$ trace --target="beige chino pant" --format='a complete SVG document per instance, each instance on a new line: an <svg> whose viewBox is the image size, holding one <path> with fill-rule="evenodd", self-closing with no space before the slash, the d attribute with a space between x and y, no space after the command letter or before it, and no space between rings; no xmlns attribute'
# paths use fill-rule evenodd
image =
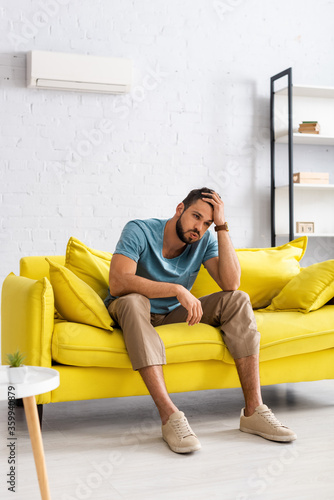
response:
<svg viewBox="0 0 334 500"><path fill-rule="evenodd" d="M165 346L154 327L175 323L181 323L186 321L188 313L182 305L165 315L150 313L150 300L143 295L132 293L114 300L108 307L109 314L122 330L128 353L134 370L149 366L166 364ZM241 358L259 353L259 347L260 335L257 329L256 323L249 297L246 293L239 291L224 292L222 291L200 298L203 310L202 323L221 328L223 339L230 353L234 359Z"/></svg>

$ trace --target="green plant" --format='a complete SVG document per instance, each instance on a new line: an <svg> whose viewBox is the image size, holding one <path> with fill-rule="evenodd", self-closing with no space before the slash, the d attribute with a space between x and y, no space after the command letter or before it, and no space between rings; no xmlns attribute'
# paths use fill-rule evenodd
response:
<svg viewBox="0 0 334 500"><path fill-rule="evenodd" d="M24 354L20 353L20 351L18 350L13 354L7 354L7 358L11 367L19 367L21 366L23 361L25 358Z"/></svg>

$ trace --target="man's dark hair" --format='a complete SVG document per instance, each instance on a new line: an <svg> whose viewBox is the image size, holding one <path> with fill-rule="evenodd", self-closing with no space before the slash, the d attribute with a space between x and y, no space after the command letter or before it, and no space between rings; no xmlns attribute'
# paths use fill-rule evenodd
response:
<svg viewBox="0 0 334 500"><path fill-rule="evenodd" d="M200 189L194 189L191 191L189 193L182 203L184 204L184 210L186 210L193 204L197 201L203 198L203 194L201 193L206 193L211 194L215 191L212 191L214 190L204 187ZM211 203L209 203L212 207Z"/></svg>

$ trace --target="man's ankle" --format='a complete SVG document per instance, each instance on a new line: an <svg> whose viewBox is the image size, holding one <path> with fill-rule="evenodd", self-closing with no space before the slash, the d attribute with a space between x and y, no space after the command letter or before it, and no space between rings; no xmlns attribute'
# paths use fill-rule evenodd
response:
<svg viewBox="0 0 334 500"><path fill-rule="evenodd" d="M248 417L253 415L255 412L256 408L262 404L263 404L262 401L254 404L248 405L245 406L244 412L244 416Z"/></svg>
<svg viewBox="0 0 334 500"><path fill-rule="evenodd" d="M174 406L174 407L169 408L164 410L159 411L160 416L162 424L163 425L165 425L169 419L170 416L174 413L178 411L178 408Z"/></svg>

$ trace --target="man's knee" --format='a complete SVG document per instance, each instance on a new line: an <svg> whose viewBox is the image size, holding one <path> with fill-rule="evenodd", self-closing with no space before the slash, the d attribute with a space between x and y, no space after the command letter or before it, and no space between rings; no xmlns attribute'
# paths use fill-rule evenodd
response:
<svg viewBox="0 0 334 500"><path fill-rule="evenodd" d="M215 313L219 319L221 326L224 326L228 323L236 328L246 328L250 326L254 329L256 323L252 306L249 295L245 292L240 290L233 290L235 291L218 292L215 300L217 305Z"/></svg>
<svg viewBox="0 0 334 500"><path fill-rule="evenodd" d="M123 311L144 311L150 313L150 302L148 298L140 294L136 293L132 293L122 296L117 299L118 302L117 307Z"/></svg>
<svg viewBox="0 0 334 500"><path fill-rule="evenodd" d="M217 295L223 309L226 307L230 307L238 309L245 305L246 306L252 308L249 295L245 292L241 290L234 290L232 291L226 291L218 292L212 295Z"/></svg>
<svg viewBox="0 0 334 500"><path fill-rule="evenodd" d="M240 290L231 292L230 300L228 302L228 310L226 313L225 320L222 321L222 330L225 341L232 356L236 359L258 354L259 348L260 335L258 331L252 306L249 295L245 292Z"/></svg>
<svg viewBox="0 0 334 500"><path fill-rule="evenodd" d="M250 303L250 299L249 295L245 292L241 290L236 290L232 292L233 296L233 300L234 300L240 304L240 305L243 304L247 303L248 304Z"/></svg>
<svg viewBox="0 0 334 500"><path fill-rule="evenodd" d="M131 293L118 298L109 305L108 309L109 313L116 323L123 329L123 334L127 324L132 326L131 328L139 322L137 321L144 321L144 323L150 322L150 302L148 298L142 295L135 293Z"/></svg>

